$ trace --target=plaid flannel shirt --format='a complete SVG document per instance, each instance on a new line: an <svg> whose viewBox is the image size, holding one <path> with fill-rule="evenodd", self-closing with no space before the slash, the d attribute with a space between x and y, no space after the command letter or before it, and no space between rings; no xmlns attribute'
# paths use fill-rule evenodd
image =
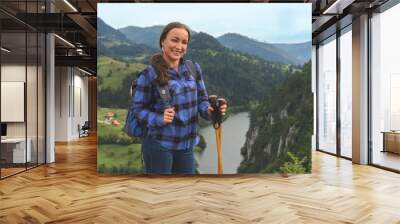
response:
<svg viewBox="0 0 400 224"><path fill-rule="evenodd" d="M172 69L167 70L167 74L171 77L168 83L171 98L170 105L175 108L175 116L172 123L163 125L163 102L158 92L156 79L157 75L154 69L151 65L142 71L137 81L136 92L133 101L133 110L136 116L140 121L144 121L147 125L148 129L148 135L159 142L162 147L172 150L183 150L191 148L198 144L199 138L197 134L198 124L198 114L205 119L210 120L207 111L209 106L208 97L205 87L200 66L196 63L194 63L196 69L199 75L197 80L190 74L189 70L184 63L179 63L179 73Z"/></svg>

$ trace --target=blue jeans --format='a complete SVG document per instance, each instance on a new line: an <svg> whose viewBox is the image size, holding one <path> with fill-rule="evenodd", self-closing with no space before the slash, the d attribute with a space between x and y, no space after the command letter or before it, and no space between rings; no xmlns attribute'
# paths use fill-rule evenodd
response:
<svg viewBox="0 0 400 224"><path fill-rule="evenodd" d="M170 150L163 147L155 140L149 137L146 137L142 145L142 150L146 173L151 174L195 174L195 163L194 156L192 148L184 150Z"/></svg>

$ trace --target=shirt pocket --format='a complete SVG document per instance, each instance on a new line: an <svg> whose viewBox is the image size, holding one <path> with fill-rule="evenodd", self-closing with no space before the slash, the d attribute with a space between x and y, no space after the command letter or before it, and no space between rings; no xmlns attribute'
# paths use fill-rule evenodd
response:
<svg viewBox="0 0 400 224"><path fill-rule="evenodd" d="M189 76L185 81L185 87L187 98L188 101L192 109L190 110L191 114L189 114L189 118L197 114L197 84L193 76Z"/></svg>
<svg viewBox="0 0 400 224"><path fill-rule="evenodd" d="M186 87L193 91L196 90L197 90L197 83L193 76L191 75L187 77L186 76L185 85Z"/></svg>
<svg viewBox="0 0 400 224"><path fill-rule="evenodd" d="M184 80L180 80L180 81L175 83L172 87L173 88L172 95L172 104L175 108L176 109L176 113L175 117L178 124L186 124L190 118L189 110L188 110L187 106L190 102L190 92Z"/></svg>

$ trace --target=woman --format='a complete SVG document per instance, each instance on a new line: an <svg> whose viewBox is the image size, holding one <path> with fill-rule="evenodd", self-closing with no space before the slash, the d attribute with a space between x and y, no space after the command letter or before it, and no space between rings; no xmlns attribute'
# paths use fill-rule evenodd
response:
<svg viewBox="0 0 400 224"><path fill-rule="evenodd" d="M201 70L199 65L195 62L195 67L199 76L197 80L190 73L183 58L187 50L188 44L190 40L190 32L187 26L178 22L174 22L166 25L160 36L159 43L162 52L153 56L151 61L151 65L141 72L137 81L137 85L134 100L134 112L137 118L147 124L148 129L147 134L142 145L143 156L145 165L146 173L169 174L173 173L188 174L195 174L195 163L193 151L194 146L198 144L199 140L197 132L198 115L208 120L212 114L213 110L208 101L208 97L203 80ZM171 99L169 105L165 105L165 103L160 95L158 87L164 87L168 87ZM226 104L220 107L221 114L224 116L227 108Z"/></svg>

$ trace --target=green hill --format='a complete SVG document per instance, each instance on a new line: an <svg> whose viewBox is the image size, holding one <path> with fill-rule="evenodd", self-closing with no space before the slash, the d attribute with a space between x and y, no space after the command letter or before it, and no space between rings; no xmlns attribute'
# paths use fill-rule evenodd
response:
<svg viewBox="0 0 400 224"><path fill-rule="evenodd" d="M302 71L297 71L286 80L272 95L261 102L257 108L250 113L250 126L247 135L245 144L242 149L242 154L244 158L238 170L239 173L262 173L280 172L287 162L293 159L291 155L302 160L302 164L296 166L299 171L311 172L311 138L313 127L313 99L311 91L311 63L309 62L304 66ZM287 164L286 167L295 165L293 164Z"/></svg>
<svg viewBox="0 0 400 224"><path fill-rule="evenodd" d="M126 62L115 59L105 56L100 56L97 63L98 67L97 72L98 70L98 76L99 80L98 90L101 91L105 89L110 89L115 90L121 88L122 84L121 80L124 80L128 76L132 76L138 72L144 69L146 65L140 63L132 62Z"/></svg>
<svg viewBox="0 0 400 224"><path fill-rule="evenodd" d="M131 82L136 78L138 73L146 67L146 65L140 63L123 61L116 59L104 56L99 56L97 65L98 77L98 104L100 107L121 108L128 108L130 101L130 96L129 94Z"/></svg>

